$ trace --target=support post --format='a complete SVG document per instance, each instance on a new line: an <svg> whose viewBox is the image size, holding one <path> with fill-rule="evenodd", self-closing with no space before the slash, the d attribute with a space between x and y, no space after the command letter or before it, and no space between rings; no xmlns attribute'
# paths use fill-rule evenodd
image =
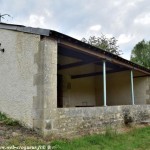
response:
<svg viewBox="0 0 150 150"><path fill-rule="evenodd" d="M106 63L107 62L103 61L103 94L104 102L104 106L107 106L106 101Z"/></svg>
<svg viewBox="0 0 150 150"><path fill-rule="evenodd" d="M134 89L133 76L133 71L131 69L131 92L132 104L133 106L135 103L134 93Z"/></svg>

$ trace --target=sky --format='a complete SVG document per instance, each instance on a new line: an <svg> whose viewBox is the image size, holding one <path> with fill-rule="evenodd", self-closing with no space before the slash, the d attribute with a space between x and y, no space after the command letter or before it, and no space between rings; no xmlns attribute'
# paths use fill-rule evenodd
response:
<svg viewBox="0 0 150 150"><path fill-rule="evenodd" d="M118 40L117 45L119 45L119 49L123 51L122 57L129 60L130 58L131 51L135 45L140 41L144 39L148 41L150 40L150 0L0 0L0 13L5 15L5 13L9 14L14 18L5 17L5 21L3 18L2 22L8 23L19 24L27 26L37 27L55 30L81 40L83 37L87 38L90 36L101 36L101 33L105 35L109 38L114 37Z"/></svg>

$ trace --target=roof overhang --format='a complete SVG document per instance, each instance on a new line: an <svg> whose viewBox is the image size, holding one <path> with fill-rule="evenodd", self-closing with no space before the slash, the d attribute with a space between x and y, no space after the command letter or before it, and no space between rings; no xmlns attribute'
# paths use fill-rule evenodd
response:
<svg viewBox="0 0 150 150"><path fill-rule="evenodd" d="M148 75L150 75L150 70L144 67L127 60L119 56L113 54L102 49L100 49L96 47L90 45L86 43L80 41L71 37L55 31L51 31L50 34L50 36L57 39L59 45L62 45L64 47L76 50L94 57L102 59L108 61L106 62L111 62L111 63L120 65L125 67L131 70L134 70L139 71Z"/></svg>
<svg viewBox="0 0 150 150"><path fill-rule="evenodd" d="M98 59L102 59L113 64L116 64L124 67L129 69L139 71L147 75L150 75L150 70L146 68L136 64L123 58L106 51L102 49L100 49L85 43L76 39L61 33L51 30L39 28L27 27L26 26L10 24L0 23L0 29L4 29L16 31L28 33L35 34L47 37L55 38L58 42L58 45L69 49L73 49L75 51L79 52L83 54L90 55L88 56L94 57Z"/></svg>

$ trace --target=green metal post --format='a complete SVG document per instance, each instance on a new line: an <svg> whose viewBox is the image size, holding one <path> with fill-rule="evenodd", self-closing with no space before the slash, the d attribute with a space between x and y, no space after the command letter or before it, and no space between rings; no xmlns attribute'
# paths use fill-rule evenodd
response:
<svg viewBox="0 0 150 150"><path fill-rule="evenodd" d="M103 61L103 94L104 102L104 106L107 106L106 101L106 63L107 62Z"/></svg>
<svg viewBox="0 0 150 150"><path fill-rule="evenodd" d="M133 106L135 104L134 91L133 76L133 71L131 69L131 92L132 104Z"/></svg>

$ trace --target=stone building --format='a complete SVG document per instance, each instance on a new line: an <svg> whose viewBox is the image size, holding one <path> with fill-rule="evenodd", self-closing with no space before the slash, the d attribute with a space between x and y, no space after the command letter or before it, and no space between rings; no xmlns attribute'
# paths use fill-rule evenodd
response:
<svg viewBox="0 0 150 150"><path fill-rule="evenodd" d="M125 121L125 117L128 116L132 118L134 122L140 122L141 120L150 118L150 70L110 53L84 43L71 37L55 31L44 29L28 27L17 25L0 23L0 91L0 111L5 113L11 117L18 120L27 127L32 128L46 136L73 136L81 134L96 133L104 130L107 125L116 126L122 126Z"/></svg>

